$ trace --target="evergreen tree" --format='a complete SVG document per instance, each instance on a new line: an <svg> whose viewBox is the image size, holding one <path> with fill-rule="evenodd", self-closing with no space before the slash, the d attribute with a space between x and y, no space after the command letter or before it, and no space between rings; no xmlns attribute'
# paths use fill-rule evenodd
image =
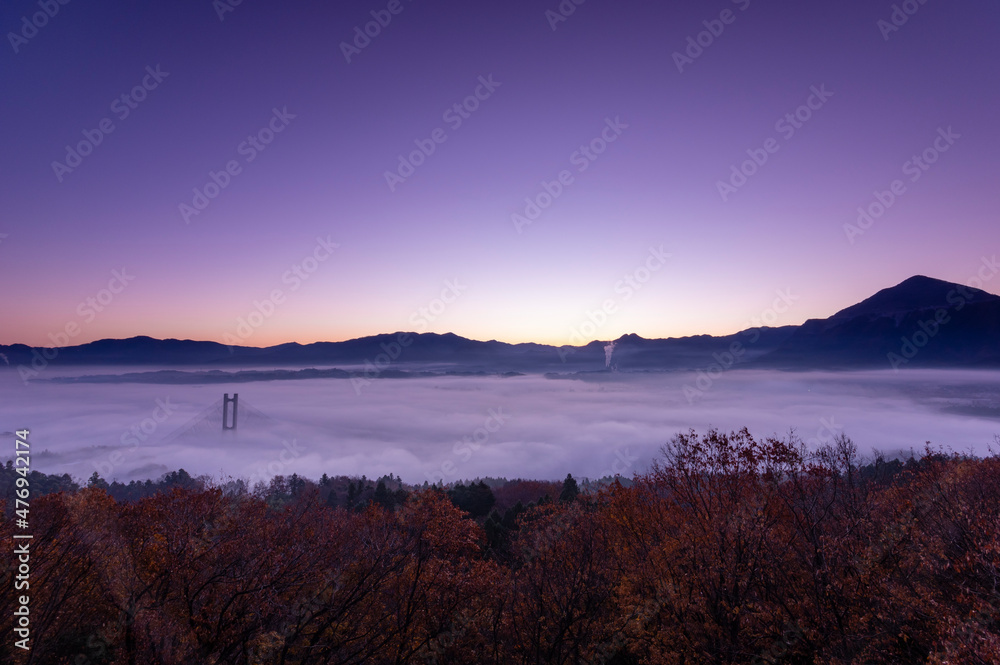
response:
<svg viewBox="0 0 1000 665"><path fill-rule="evenodd" d="M579 489L577 481L569 473L564 481L561 493L559 498L560 502L568 503L574 501L577 497L579 493Z"/></svg>
<svg viewBox="0 0 1000 665"><path fill-rule="evenodd" d="M468 513L474 518L484 517L489 514L496 502L492 490L481 480L480 482L466 486L460 482L447 492L448 496L457 507Z"/></svg>
<svg viewBox="0 0 1000 665"><path fill-rule="evenodd" d="M387 488L384 480L380 479L377 484L374 494L373 501L377 504L388 510L392 510L394 506L393 498Z"/></svg>
<svg viewBox="0 0 1000 665"><path fill-rule="evenodd" d="M298 495L306 488L306 480L298 475L297 473L293 473L288 482L289 492L293 497Z"/></svg>
<svg viewBox="0 0 1000 665"><path fill-rule="evenodd" d="M103 480L97 471L94 471L90 478L89 478L87 486L91 488L98 488L108 490L109 486L107 482Z"/></svg>

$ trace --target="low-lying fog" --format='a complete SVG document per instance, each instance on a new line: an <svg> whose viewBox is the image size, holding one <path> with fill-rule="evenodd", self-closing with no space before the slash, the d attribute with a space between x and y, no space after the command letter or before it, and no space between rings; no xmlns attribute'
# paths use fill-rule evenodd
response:
<svg viewBox="0 0 1000 665"><path fill-rule="evenodd" d="M391 472L412 483L494 476L558 479L568 473L589 478L644 470L663 444L678 431L748 427L755 436L786 435L790 428L813 446L842 431L854 439L864 454L876 449L891 454L922 449L926 441L957 451L985 454L1000 430L1000 372L931 370L819 373L732 370L711 381L688 372L645 374L599 373L562 378L536 376L377 379L359 389L348 379L324 379L201 385L23 383L14 370L0 371L0 432L30 428L32 468L48 473L69 473L80 481L97 470L108 480L155 477L181 467L192 473L262 479L295 472L315 479L324 473L376 477ZM212 406L226 393L240 393L241 419L235 432L221 432L221 408ZM107 372L96 368L67 372L50 367L45 377ZM9 440L0 460L13 456L13 440ZM190 429L205 414L204 423Z"/></svg>

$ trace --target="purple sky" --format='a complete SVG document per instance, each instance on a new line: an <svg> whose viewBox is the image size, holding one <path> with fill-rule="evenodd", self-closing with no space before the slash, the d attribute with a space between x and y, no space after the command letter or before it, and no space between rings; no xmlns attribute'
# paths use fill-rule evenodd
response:
<svg viewBox="0 0 1000 665"><path fill-rule="evenodd" d="M778 325L826 316L916 273L966 283L997 250L1000 59L1000 7L995 2L930 0L891 32L892 2L722 1L654 4L589 0L559 23L546 16L560 2L243 2L219 16L223 0L144 3L70 2L45 18L37 1L9 0L0 11L0 119L3 174L0 200L0 279L4 317L0 342L50 346L69 325L71 343L137 335L233 341L253 345L342 339L396 330L449 331L477 339L570 343L584 321L598 322L592 338L611 339L631 331L647 337L730 333L762 321ZM340 45L387 7L402 10L348 61ZM182 210L232 161L228 183L198 214ZM878 208L875 191L891 191L895 179L898 194L881 217L856 228L859 206ZM744 183L720 194L719 184L751 156L768 158ZM516 218L563 173L562 190L536 219ZM722 32L679 70L676 57L707 28ZM86 140L84 131L101 141L70 172L66 149ZM412 173L396 170L417 143L435 148ZM274 140L259 151L244 141L262 130ZM775 124L797 109L807 121ZM464 100L473 111L446 113ZM910 162L926 151L933 165Z"/></svg>

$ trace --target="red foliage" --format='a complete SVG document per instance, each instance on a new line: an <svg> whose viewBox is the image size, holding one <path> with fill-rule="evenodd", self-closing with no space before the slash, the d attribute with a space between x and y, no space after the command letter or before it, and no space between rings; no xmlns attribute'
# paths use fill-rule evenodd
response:
<svg viewBox="0 0 1000 665"><path fill-rule="evenodd" d="M228 496L217 490L176 490L129 504L115 502L100 488L52 495L32 500L32 651L23 654L7 639L0 647L1 662L122 664L255 663L716 663L999 663L1000 654L1000 461L929 455L892 478L879 466L859 467L853 446L843 437L828 449L808 454L796 441L756 440L745 432L679 435L666 446L661 462L627 488L619 484L573 502L547 502L519 516L502 566L490 555L484 530L435 489L415 494L395 512L373 504L360 511L329 508L308 494L280 509L254 496ZM521 481L496 492L501 505L555 495L559 484ZM0 601L2 628L11 636L14 598L7 592ZM14 566L0 568L1 582L12 588ZM10 543L11 524L5 521L0 536Z"/></svg>

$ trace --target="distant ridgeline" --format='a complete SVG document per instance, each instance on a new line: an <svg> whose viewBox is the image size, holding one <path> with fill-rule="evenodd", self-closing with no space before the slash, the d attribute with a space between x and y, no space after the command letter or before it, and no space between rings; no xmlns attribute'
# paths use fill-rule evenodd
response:
<svg viewBox="0 0 1000 665"><path fill-rule="evenodd" d="M731 358L737 367L800 369L947 367L1000 367L1000 297L979 289L1000 270L994 261L985 260L967 286L921 276L911 277L825 319L810 319L802 324L771 327L794 316L798 296L786 289L770 306L748 322L752 327L732 335L647 339L631 333L620 337L611 344L598 340L582 346L553 346L532 343L510 344L497 341L476 341L452 334L408 333L385 334L339 342L291 343L266 348L232 347L213 342L139 337L119 340L109 339L55 349L39 349L20 344L0 346L0 356L27 381L55 381L69 383L223 383L314 378L378 379L442 375L510 375L518 373L556 373L701 369L717 361L720 355ZM150 365L172 369L149 372L49 378L43 371L48 365Z"/></svg>

